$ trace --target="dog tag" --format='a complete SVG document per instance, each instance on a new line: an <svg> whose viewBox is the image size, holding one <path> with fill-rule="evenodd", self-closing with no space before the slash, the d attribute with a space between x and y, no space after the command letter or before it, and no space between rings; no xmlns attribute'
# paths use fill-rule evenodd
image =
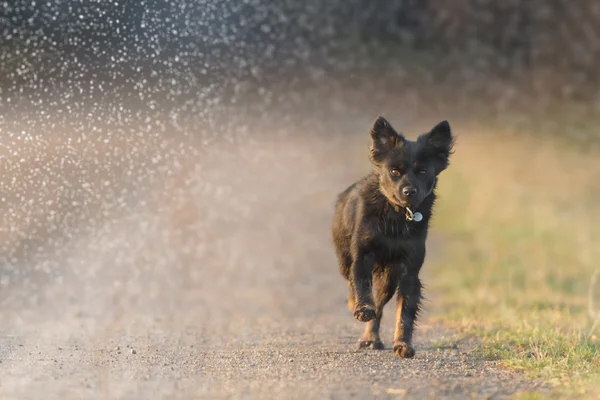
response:
<svg viewBox="0 0 600 400"><path fill-rule="evenodd" d="M415 222L419 222L422 221L423 217L423 215L419 212L415 212L413 218Z"/></svg>

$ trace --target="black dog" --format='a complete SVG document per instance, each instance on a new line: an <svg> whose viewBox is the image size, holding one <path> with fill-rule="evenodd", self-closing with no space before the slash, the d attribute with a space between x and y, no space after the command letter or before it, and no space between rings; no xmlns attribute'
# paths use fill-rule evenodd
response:
<svg viewBox="0 0 600 400"><path fill-rule="evenodd" d="M384 305L397 293L396 326L393 348L396 355L402 358L412 358L415 353L412 344L413 328L420 308L422 286L418 275L425 258L425 244L433 205L438 174L448 167L454 141L448 121L441 122L428 133L420 135L416 141L409 141L395 131L383 117L379 117L371 129L370 159L374 167L373 171L340 194L336 206L332 231L341 273L348 280L349 291L348 306L357 320L368 323L364 334L359 344L360 348L384 349L378 333Z"/></svg>

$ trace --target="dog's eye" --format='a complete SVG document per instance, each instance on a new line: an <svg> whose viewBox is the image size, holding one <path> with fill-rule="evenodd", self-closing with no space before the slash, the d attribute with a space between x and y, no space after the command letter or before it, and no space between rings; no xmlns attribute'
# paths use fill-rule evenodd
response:
<svg viewBox="0 0 600 400"><path fill-rule="evenodd" d="M399 170L395 169L391 169L390 172L391 175L394 176L400 176L401 174Z"/></svg>
<svg viewBox="0 0 600 400"><path fill-rule="evenodd" d="M427 171L423 169L422 169L418 171L418 174L421 175L426 175L427 173Z"/></svg>

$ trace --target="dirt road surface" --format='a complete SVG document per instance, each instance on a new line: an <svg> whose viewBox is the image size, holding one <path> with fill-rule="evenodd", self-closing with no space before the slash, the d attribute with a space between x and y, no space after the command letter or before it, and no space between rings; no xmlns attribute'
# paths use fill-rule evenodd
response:
<svg viewBox="0 0 600 400"><path fill-rule="evenodd" d="M16 253L13 267L4 266L0 298L0 399L239 399L504 398L516 392L535 388L521 376L498 368L494 362L479 360L471 354L473 343L467 340L450 349L439 345L455 333L428 321L426 312L416 336L416 357L410 361L397 359L390 348L394 315L391 303L386 310L382 337L387 347L382 351L357 350L356 346L363 329L346 308L346 285L337 270L329 230L335 196L365 171L366 135L350 136L326 135L304 136L273 132L273 134L207 142L173 153L162 148L162 176L135 189L136 178L149 176L151 167L140 165L124 152L124 169L135 173L114 174L107 186L129 188L119 199L98 190L99 202L87 199L80 213L59 221L55 230L41 229L44 223L25 225L24 210L4 202L4 223L25 229L24 236L8 231L14 247L41 246L38 254L46 256L26 260L26 252ZM103 181L100 176L80 165L68 178L73 185ZM444 255L434 236L431 241L429 260ZM31 177L29 192L36 202L39 182ZM45 215L50 212L41 200L32 207ZM428 293L427 310L435 309L435 293ZM59 175L47 174L44 179L60 184ZM76 190L62 195L71 200L81 194ZM436 278L428 274L426 264L424 283ZM26 162L34 161L34 152L25 155ZM83 159L92 153L76 152Z"/></svg>

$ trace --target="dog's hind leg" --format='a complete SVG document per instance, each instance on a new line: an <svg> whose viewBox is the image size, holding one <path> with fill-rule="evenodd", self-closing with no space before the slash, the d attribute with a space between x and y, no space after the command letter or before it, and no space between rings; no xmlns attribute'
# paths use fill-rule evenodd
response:
<svg viewBox="0 0 600 400"><path fill-rule="evenodd" d="M375 273L373 279L375 299L376 314L375 318L367 323L364 334L359 343L359 348L374 349L379 350L384 348L384 345L380 339L379 330L385 304L391 299L396 291L397 285L397 280L392 270L390 269L383 269Z"/></svg>

